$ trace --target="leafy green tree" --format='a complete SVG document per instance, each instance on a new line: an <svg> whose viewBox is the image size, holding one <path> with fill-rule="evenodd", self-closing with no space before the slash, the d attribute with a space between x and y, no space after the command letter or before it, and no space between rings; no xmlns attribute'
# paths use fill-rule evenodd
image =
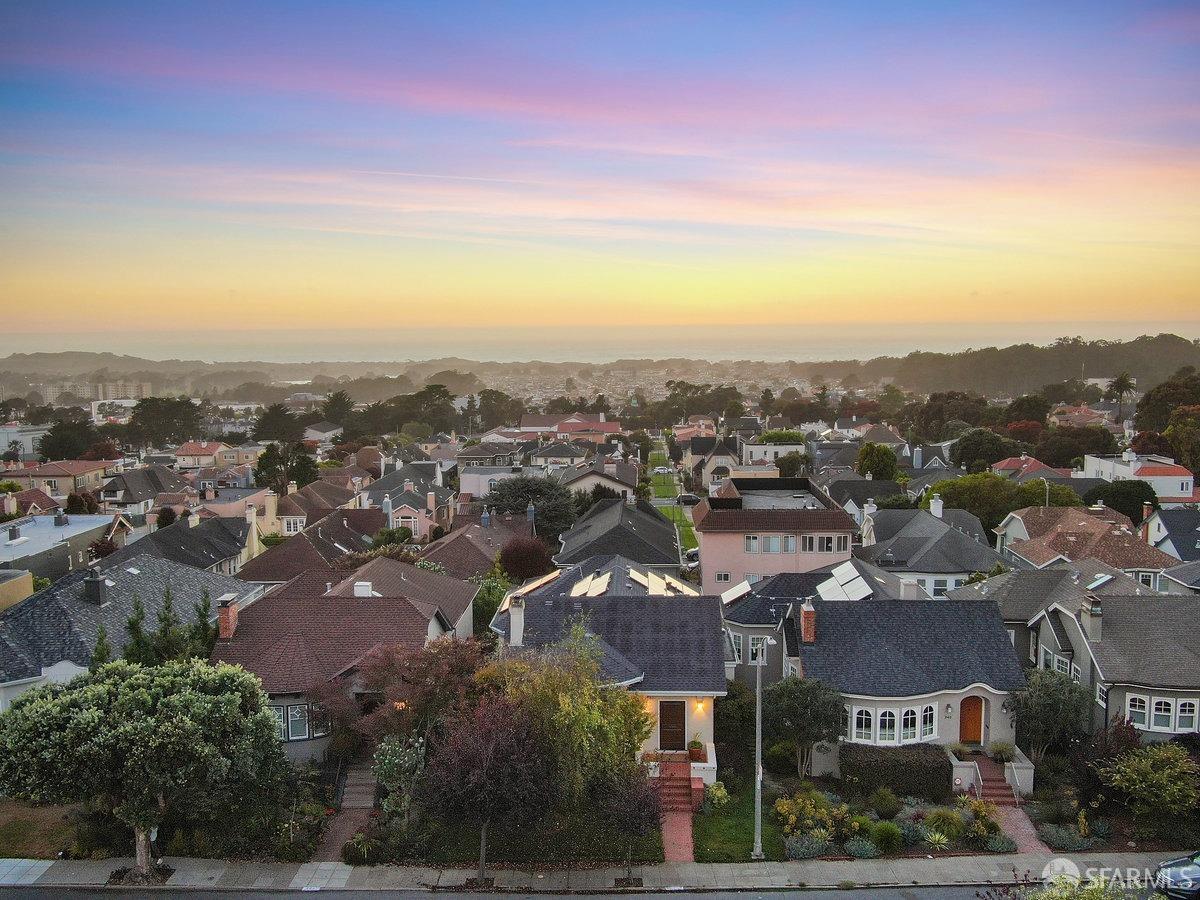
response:
<svg viewBox="0 0 1200 900"><path fill-rule="evenodd" d="M1154 510L1158 508L1157 494L1148 482L1137 480L1121 480L1097 486L1086 492L1083 497L1083 503L1091 507L1099 502L1129 517L1135 526L1143 521L1143 503L1149 503Z"/></svg>
<svg viewBox="0 0 1200 900"><path fill-rule="evenodd" d="M122 661L109 663L68 683L36 689L17 697L8 711L0 715L0 793L39 804L89 803L108 811L134 831L137 868L146 875L151 871L150 831L174 813L194 811L209 804L261 789L266 782L281 780L286 765L276 734L277 729L258 678L237 667L192 660L148 668Z"/></svg>
<svg viewBox="0 0 1200 900"><path fill-rule="evenodd" d="M39 440L37 449L40 455L47 460L79 459L99 438L94 427L89 423L58 422Z"/></svg>
<svg viewBox="0 0 1200 900"><path fill-rule="evenodd" d="M525 411L525 405L519 400L501 391L493 389L484 389L479 392L478 399L478 412L480 424L484 430L489 429L502 425L516 425Z"/></svg>
<svg viewBox="0 0 1200 900"><path fill-rule="evenodd" d="M1118 405L1117 412L1117 422L1124 422L1123 410L1125 398L1135 391L1135 383L1128 372L1122 372L1109 382L1105 393L1106 397L1116 401Z"/></svg>
<svg viewBox="0 0 1200 900"><path fill-rule="evenodd" d="M406 545L412 541L412 532L410 528L404 526L395 528L383 528L373 536L372 547L376 549L387 546L400 545Z"/></svg>
<svg viewBox="0 0 1200 900"><path fill-rule="evenodd" d="M499 554L499 564L512 580L519 584L531 578L546 574L554 569L554 565L549 548L544 541L534 537L514 536L505 543Z"/></svg>
<svg viewBox="0 0 1200 900"><path fill-rule="evenodd" d="M832 686L820 681L790 676L768 687L763 696L764 730L774 740L793 741L797 747L797 773L802 778L811 774L812 753L814 745L820 742L837 742L843 731L844 706L841 694Z"/></svg>
<svg viewBox="0 0 1200 900"><path fill-rule="evenodd" d="M1107 429L1095 426L1083 427L1059 427L1047 430L1034 450L1034 456L1041 461L1053 467L1071 467L1079 459L1088 454L1097 455L1111 454L1117 451L1116 440Z"/></svg>
<svg viewBox="0 0 1200 900"><path fill-rule="evenodd" d="M1167 380L1147 391L1138 402L1135 418L1136 428L1140 431L1164 431L1168 426L1171 414L1177 407L1196 405L1200 404L1200 375L1193 366L1184 366Z"/></svg>
<svg viewBox="0 0 1200 900"><path fill-rule="evenodd" d="M893 480L897 473L897 463L894 451L885 445L868 442L863 444L859 451L856 468L859 474L865 476L869 474L876 480Z"/></svg>
<svg viewBox="0 0 1200 900"><path fill-rule="evenodd" d="M266 407L260 415L254 426L253 435L255 440L260 442L273 441L292 444L301 440L304 429L295 415L283 403L275 403Z"/></svg>
<svg viewBox="0 0 1200 900"><path fill-rule="evenodd" d="M1140 455L1159 455L1174 457L1176 452L1168 439L1158 432L1144 431L1136 434L1130 444L1130 449Z"/></svg>
<svg viewBox="0 0 1200 900"><path fill-rule="evenodd" d="M989 571L985 572L978 571L970 574L966 580L965 584L973 584L982 582L990 578L999 576L1009 571L1003 564L998 562Z"/></svg>
<svg viewBox="0 0 1200 900"><path fill-rule="evenodd" d="M779 457L775 462L781 477L786 478L794 478L799 476L807 462L807 456L797 451L792 451Z"/></svg>
<svg viewBox="0 0 1200 900"><path fill-rule="evenodd" d="M1010 694L1004 703L1004 708L1014 719L1018 741L1027 749L1031 760L1038 766L1050 750L1064 748L1073 740L1085 733L1087 718L1092 700L1090 691L1067 676L1045 669L1028 670L1026 687Z"/></svg>
<svg viewBox="0 0 1200 900"><path fill-rule="evenodd" d="M286 495L288 491L288 483L295 481L298 487L302 487L318 479L320 472L315 460L306 452L303 444L270 444L259 457L255 471L255 482L260 487L268 487L281 496Z"/></svg>
<svg viewBox="0 0 1200 900"><path fill-rule="evenodd" d="M1163 433L1173 449L1173 456L1180 464L1194 472L1200 471L1200 405L1188 405L1178 407L1171 413L1168 426Z"/></svg>
<svg viewBox="0 0 1200 900"><path fill-rule="evenodd" d="M107 631L104 625L100 624L97 630L96 642L94 646L89 668L92 673L102 666L112 661L113 657L113 649L107 637Z"/></svg>
<svg viewBox="0 0 1200 900"><path fill-rule="evenodd" d="M977 516L986 529L994 529L1009 512L1026 507L1043 505L1045 497L1045 484L1040 481L1030 481L1020 485L990 472L982 472L957 478L936 482L920 503L921 508L928 509L933 494L939 494L946 508L963 509ZM1078 496L1067 487L1051 483L1050 488L1050 500L1052 506L1075 506L1081 504Z"/></svg>
<svg viewBox="0 0 1200 900"><path fill-rule="evenodd" d="M983 428L977 428L966 431L951 448L951 460L954 465L964 468L971 472L978 472L986 470L995 462L1020 454L1021 448L1016 442Z"/></svg>
<svg viewBox="0 0 1200 900"><path fill-rule="evenodd" d="M165 506L159 509L156 515L155 522L157 529L165 528L173 524L177 519L177 514L173 508L169 506Z"/></svg>
<svg viewBox="0 0 1200 900"><path fill-rule="evenodd" d="M327 396L321 407L321 416L327 421L337 425L344 426L354 409L354 401L345 390L339 390Z"/></svg>
<svg viewBox="0 0 1200 900"><path fill-rule="evenodd" d="M574 523L576 515L571 491L556 480L544 477L519 476L502 480L488 495L487 504L499 512L515 515L525 515L529 504L533 503L535 514L534 523L538 536L548 541L556 541L559 535Z"/></svg>
<svg viewBox="0 0 1200 900"><path fill-rule="evenodd" d="M1005 409L1003 417L1004 424L1021 421L1033 421L1044 424L1050 410L1050 404L1043 395L1036 394L1030 394L1015 398Z"/></svg>
<svg viewBox="0 0 1200 900"><path fill-rule="evenodd" d="M760 434L759 441L764 444L806 444L806 438L804 434L798 430L788 429L772 429Z"/></svg>
<svg viewBox="0 0 1200 900"><path fill-rule="evenodd" d="M181 442L200 435L201 417L199 407L186 397L149 397L138 401L131 413L129 432L131 439L137 443L158 446Z"/></svg>
<svg viewBox="0 0 1200 900"><path fill-rule="evenodd" d="M99 504L93 496L89 493L79 493L73 492L67 495L64 510L69 514L76 514L78 515L96 513L99 509Z"/></svg>

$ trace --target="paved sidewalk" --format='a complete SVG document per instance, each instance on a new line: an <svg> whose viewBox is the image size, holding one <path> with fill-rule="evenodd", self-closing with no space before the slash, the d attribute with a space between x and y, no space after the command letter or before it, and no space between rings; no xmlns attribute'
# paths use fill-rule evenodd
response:
<svg viewBox="0 0 1200 900"><path fill-rule="evenodd" d="M759 890L802 887L962 885L1009 884L1029 879L1040 880L1044 866L1054 858L1069 858L1085 873L1090 869L1151 869L1161 861L1181 854L1171 851L1160 853L1056 854L1034 853L933 858L721 864L675 863L636 867L633 874L642 878L646 890ZM350 866L335 862L295 864L168 858L167 862L176 870L168 885L181 888L220 890L284 888L314 890L342 888L372 890L458 890L475 874L473 869L439 869L392 866ZM104 884L114 869L134 863L130 858L95 861L0 860L0 885L76 886ZM499 890L517 892L612 891L616 880L626 874L623 866L594 869L572 869L537 872L496 868L490 872Z"/></svg>

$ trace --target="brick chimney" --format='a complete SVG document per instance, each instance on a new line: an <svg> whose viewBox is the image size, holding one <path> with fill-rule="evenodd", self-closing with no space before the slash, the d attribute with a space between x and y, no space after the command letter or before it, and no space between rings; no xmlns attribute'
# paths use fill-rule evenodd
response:
<svg viewBox="0 0 1200 900"><path fill-rule="evenodd" d="M1142 507L1142 513L1141 536L1143 541L1147 543L1151 543L1149 531L1149 520L1154 511L1153 505L1149 502L1143 502Z"/></svg>
<svg viewBox="0 0 1200 900"><path fill-rule="evenodd" d="M816 622L815 607L811 600L806 600L801 609L801 636L802 642L808 644L815 643L816 639Z"/></svg>
<svg viewBox="0 0 1200 900"><path fill-rule="evenodd" d="M435 514L437 505L437 496L435 492L431 491L427 493L427 510L431 516Z"/></svg>
<svg viewBox="0 0 1200 900"><path fill-rule="evenodd" d="M222 640L227 640L232 638L236 630L238 615L238 608L234 600L227 600L218 607L218 637Z"/></svg>

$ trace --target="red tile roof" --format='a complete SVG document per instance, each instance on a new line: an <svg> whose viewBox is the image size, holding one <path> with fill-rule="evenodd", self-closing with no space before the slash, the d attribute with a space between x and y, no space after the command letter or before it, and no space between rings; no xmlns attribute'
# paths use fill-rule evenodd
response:
<svg viewBox="0 0 1200 900"><path fill-rule="evenodd" d="M228 445L218 441L208 442L188 441L179 446L175 452L175 456L200 456L211 455L223 449L232 449Z"/></svg>
<svg viewBox="0 0 1200 900"><path fill-rule="evenodd" d="M1193 473L1188 469L1180 465L1143 465L1137 469L1137 475L1141 477L1150 476L1191 476Z"/></svg>

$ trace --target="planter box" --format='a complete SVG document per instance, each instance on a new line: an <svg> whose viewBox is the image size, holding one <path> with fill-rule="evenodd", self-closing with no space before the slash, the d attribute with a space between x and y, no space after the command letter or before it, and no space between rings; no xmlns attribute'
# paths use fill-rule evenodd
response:
<svg viewBox="0 0 1200 900"><path fill-rule="evenodd" d="M690 760L694 762L707 762L707 757L706 748L702 746L697 748L689 748L688 752Z"/></svg>

